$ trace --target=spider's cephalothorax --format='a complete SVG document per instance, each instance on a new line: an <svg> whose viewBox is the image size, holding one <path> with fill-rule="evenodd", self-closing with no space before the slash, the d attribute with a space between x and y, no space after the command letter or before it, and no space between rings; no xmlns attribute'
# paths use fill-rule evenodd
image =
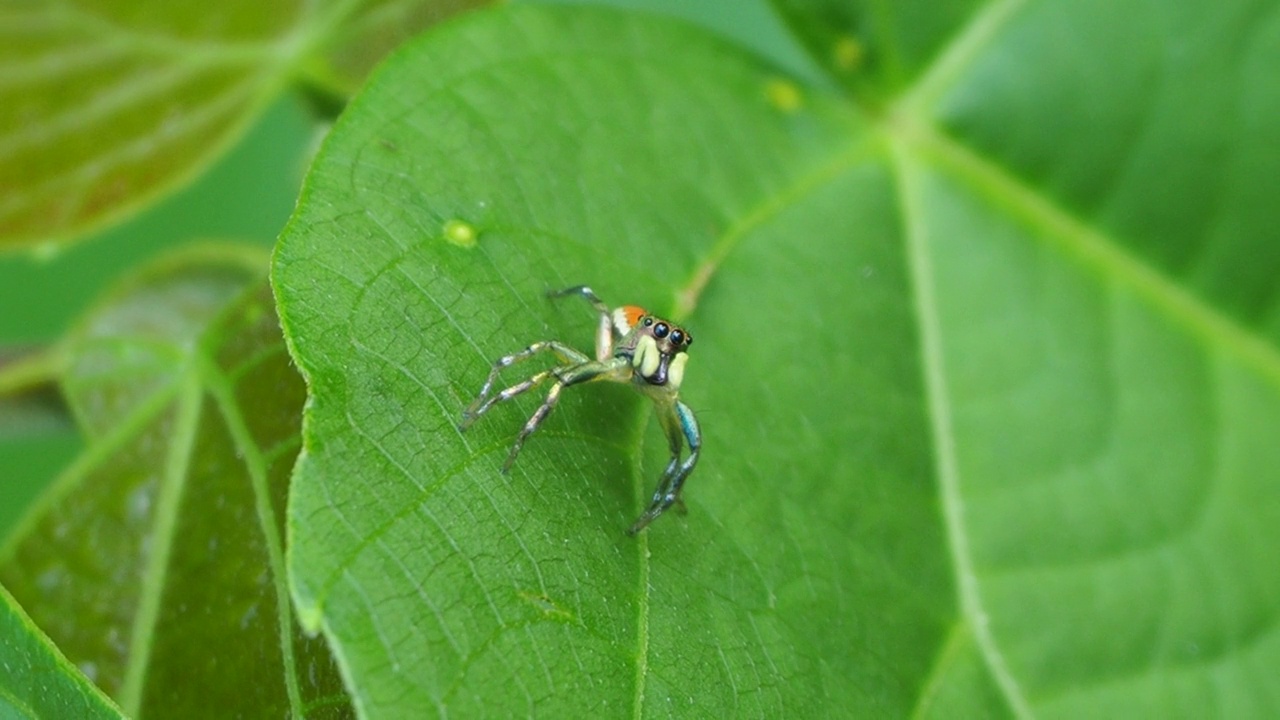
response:
<svg viewBox="0 0 1280 720"><path fill-rule="evenodd" d="M535 431L557 402L564 387L599 380L630 383L654 401L660 422L668 440L671 456L649 506L628 532L636 534L674 504L683 511L680 489L698 461L701 445L700 429L692 411L678 398L692 337L687 331L636 306L624 306L611 311L588 286L575 287L550 293L551 298L577 294L590 302L599 314L596 336L595 360L572 348L556 341L539 342L496 361L476 400L464 411L461 426L463 430L497 403L510 399L554 378L545 400L520 431L503 467L503 473L509 470L528 436ZM565 364L542 372L496 393L492 393L494 382L503 368L543 352L553 353ZM690 454L682 462L681 455L686 439Z"/></svg>
<svg viewBox="0 0 1280 720"><path fill-rule="evenodd" d="M622 337L613 348L612 356L630 359L636 380L654 386L664 387L676 394L682 382L684 367L688 359L687 350L693 338L683 329L667 321L648 314L644 309L634 306L624 306L613 311L611 317L614 329Z"/></svg>

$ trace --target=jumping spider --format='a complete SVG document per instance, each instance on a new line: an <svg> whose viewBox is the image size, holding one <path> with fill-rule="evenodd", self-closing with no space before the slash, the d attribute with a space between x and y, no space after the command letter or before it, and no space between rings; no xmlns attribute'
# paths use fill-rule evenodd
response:
<svg viewBox="0 0 1280 720"><path fill-rule="evenodd" d="M577 286L547 294L553 298L576 295L587 300L599 314L594 359L558 341L541 341L496 361L476 400L463 412L460 428L464 430L497 403L506 401L553 379L545 399L521 429L501 470L504 474L510 469L527 438L534 432L554 408L564 387L595 381L626 382L653 401L672 454L648 508L627 531L634 536L674 504L681 513L684 509L680 494L683 484L698 462L702 436L695 415L678 397L692 338L686 330L637 306L623 306L611 311L588 286ZM551 352L564 363L491 395L493 385L502 369L543 352ZM682 446L687 439L691 453L681 462Z"/></svg>

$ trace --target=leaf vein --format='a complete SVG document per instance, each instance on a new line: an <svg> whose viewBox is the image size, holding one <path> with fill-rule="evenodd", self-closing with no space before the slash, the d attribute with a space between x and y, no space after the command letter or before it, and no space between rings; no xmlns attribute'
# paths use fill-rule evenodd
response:
<svg viewBox="0 0 1280 720"><path fill-rule="evenodd" d="M918 81L903 96L898 106L908 114L924 114L927 105L935 101L954 79L970 66L981 51L985 49L1006 26L1020 8L1025 4L1025 0L991 0L973 16L967 24L938 55L936 60L919 76Z"/></svg>
<svg viewBox="0 0 1280 720"><path fill-rule="evenodd" d="M1104 277L1113 279L1184 327L1208 349L1223 348L1225 353L1252 368L1273 387L1280 389L1280 349L1212 307L1202 298L1176 284L1168 277L1127 252L1113 239L1043 196L1000 167L932 129L917 127L908 142L918 142L920 150L938 160L941 167L970 183L976 191L1010 210L1012 215L1040 231L1038 236L1075 256Z"/></svg>
<svg viewBox="0 0 1280 720"><path fill-rule="evenodd" d="M193 373L188 373L181 385L176 398L177 415L169 454L166 460L155 514L152 551L147 560L132 628L126 672L120 689L119 703L126 715L135 716L139 714L155 629L159 619L163 587L168 571L170 553L178 530L177 521L189 467L196 442L203 396L198 377Z"/></svg>
<svg viewBox="0 0 1280 720"><path fill-rule="evenodd" d="M948 388L946 380L945 361L937 299L934 295L933 271L927 245L928 228L924 226L919 173L901 142L892 145L892 158L900 187L901 209L906 235L905 246L919 325L926 397L934 443L934 460L939 480L943 518L958 587L960 608L995 679L1015 715L1021 718L1032 717L1031 710L990 631L968 543Z"/></svg>

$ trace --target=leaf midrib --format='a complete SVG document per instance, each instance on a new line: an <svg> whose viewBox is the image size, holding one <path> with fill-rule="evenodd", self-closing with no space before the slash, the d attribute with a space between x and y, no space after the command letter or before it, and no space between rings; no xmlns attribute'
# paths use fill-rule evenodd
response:
<svg viewBox="0 0 1280 720"><path fill-rule="evenodd" d="M906 88L896 105L901 114L912 116L926 116L932 104L963 72L969 68L981 53L1008 24L1019 9L1026 4L1026 0L993 0L971 17L969 21L942 50L934 61L920 73L916 82Z"/></svg>
<svg viewBox="0 0 1280 720"><path fill-rule="evenodd" d="M956 576L961 614L996 683L1016 717L1025 718L1032 716L1027 700L1008 667L990 629L978 587L965 525L941 342L941 327L927 242L918 203L923 199L918 186L918 175L911 163L911 147L904 141L914 128L927 125L932 103L974 61L1007 24L1024 0L997 0L973 15L913 85L907 87L890 116L904 122L882 125L882 131L888 136L892 163L899 187L899 201L906 241L905 253L918 320L927 408L935 447L934 453L951 562Z"/></svg>
<svg viewBox="0 0 1280 720"><path fill-rule="evenodd" d="M956 576L961 614L968 625L996 682L1017 717L1031 717L1031 711L1017 681L1009 670L989 628L977 582L964 519L949 392L947 387L941 328L931 260L927 245L928 230L923 221L925 214L919 207L923 199L920 183L920 172L914 165L907 149L900 142L893 145L893 157L898 179L900 204L906 238L905 249L918 321L926 400L934 448L933 454L942 504L943 518L952 563Z"/></svg>
<svg viewBox="0 0 1280 720"><path fill-rule="evenodd" d="M1223 347L1265 377L1273 386L1280 390L1280 349L1207 303L1123 248L1122 244L1060 206L992 160L936 130L930 115L933 103L969 68L1008 24L1027 0L994 0L979 11L920 75L918 81L904 92L890 116L902 121L896 127L885 124L886 133L896 141L934 160L982 194L1021 214L1023 221L1042 230L1043 239L1053 241L1103 275L1116 280L1163 311L1212 348Z"/></svg>

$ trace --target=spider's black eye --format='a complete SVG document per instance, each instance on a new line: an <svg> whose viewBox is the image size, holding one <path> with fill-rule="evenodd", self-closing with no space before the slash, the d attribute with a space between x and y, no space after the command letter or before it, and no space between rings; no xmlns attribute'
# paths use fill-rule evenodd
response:
<svg viewBox="0 0 1280 720"><path fill-rule="evenodd" d="M645 317L643 320L643 325L646 327L652 326L654 321L652 317Z"/></svg>
<svg viewBox="0 0 1280 720"><path fill-rule="evenodd" d="M686 333L685 339L685 343L686 347L692 344L693 340L692 336L687 334Z"/></svg>
<svg viewBox="0 0 1280 720"><path fill-rule="evenodd" d="M684 339L684 335L681 330L676 329L671 334L671 340L673 344L677 345L681 345Z"/></svg>
<svg viewBox="0 0 1280 720"><path fill-rule="evenodd" d="M665 338L669 332L669 327L664 323L658 323L654 330L654 336L659 339Z"/></svg>

